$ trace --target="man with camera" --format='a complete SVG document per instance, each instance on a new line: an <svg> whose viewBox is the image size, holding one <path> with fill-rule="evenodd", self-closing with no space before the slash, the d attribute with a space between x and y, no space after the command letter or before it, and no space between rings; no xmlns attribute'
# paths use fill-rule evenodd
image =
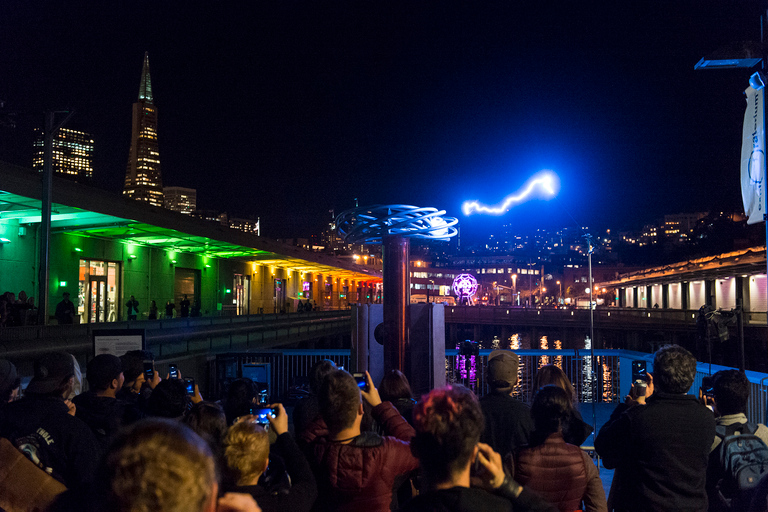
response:
<svg viewBox="0 0 768 512"><path fill-rule="evenodd" d="M390 510L393 486L397 477L410 472L419 467L419 462L410 451L410 440L416 433L390 402L382 402L369 374L365 372L365 381L359 385L353 376L341 369L330 373L324 380L319 393L319 401L321 418L312 423L302 435L318 483L319 495L314 510L385 512ZM373 407L372 415L387 435L381 436L373 432L362 432L363 406L361 396Z"/></svg>
<svg viewBox="0 0 768 512"><path fill-rule="evenodd" d="M716 432L713 414L693 396L687 394L696 376L696 361L692 354L682 347L675 345L668 345L658 350L654 357L653 373L642 396L635 391L628 403L619 405L599 433L595 441L595 447L608 469L617 468L608 505L618 511L653 511L707 510L707 498L705 486L708 455Z"/></svg>

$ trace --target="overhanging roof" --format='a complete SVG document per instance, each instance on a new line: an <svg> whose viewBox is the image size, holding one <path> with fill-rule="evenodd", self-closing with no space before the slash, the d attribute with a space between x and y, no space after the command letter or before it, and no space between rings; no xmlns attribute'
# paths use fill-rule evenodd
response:
<svg viewBox="0 0 768 512"><path fill-rule="evenodd" d="M53 176L51 227L52 233L66 233L78 236L106 239L137 245L206 256L214 258L235 259L302 272L330 274L345 279L380 281L380 272L326 255L312 252L182 214L129 199L98 189ZM39 224L41 220L41 200L42 192L41 177L38 173L0 161L0 222L13 221L23 225Z"/></svg>
<svg viewBox="0 0 768 512"><path fill-rule="evenodd" d="M724 278L743 275L766 274L766 250L765 246L760 246L718 255L684 261L662 266L654 267L622 274L615 280L596 284L602 287L622 287L657 284L686 281L693 281Z"/></svg>

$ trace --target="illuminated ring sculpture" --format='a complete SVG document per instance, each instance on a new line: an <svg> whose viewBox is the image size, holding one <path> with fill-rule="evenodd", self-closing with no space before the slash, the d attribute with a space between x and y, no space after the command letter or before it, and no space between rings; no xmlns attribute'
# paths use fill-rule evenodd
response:
<svg viewBox="0 0 768 512"><path fill-rule="evenodd" d="M452 284L452 289L455 295L456 295L460 298L473 296L477 292L478 286L476 278L470 274L461 274L456 276Z"/></svg>
<svg viewBox="0 0 768 512"><path fill-rule="evenodd" d="M406 205L373 205L373 206L350 209L339 214L336 219L336 229L340 236L348 243L378 244L382 242L382 237L389 235L398 235L404 237L447 241L458 233L456 226L459 219L452 217L442 217L447 211L429 207L422 208Z"/></svg>

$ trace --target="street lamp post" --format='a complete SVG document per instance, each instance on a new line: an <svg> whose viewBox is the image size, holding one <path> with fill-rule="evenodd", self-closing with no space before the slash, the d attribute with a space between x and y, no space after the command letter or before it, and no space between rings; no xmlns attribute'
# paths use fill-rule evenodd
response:
<svg viewBox="0 0 768 512"><path fill-rule="evenodd" d="M558 304L562 303L562 284L560 280L556 281L556 284L559 285L559 291L558 300Z"/></svg>

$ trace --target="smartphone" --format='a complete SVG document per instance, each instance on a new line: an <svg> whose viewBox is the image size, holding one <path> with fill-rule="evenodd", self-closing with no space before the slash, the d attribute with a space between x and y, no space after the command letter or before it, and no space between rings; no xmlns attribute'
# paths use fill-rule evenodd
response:
<svg viewBox="0 0 768 512"><path fill-rule="evenodd" d="M143 364L143 368L146 382L147 381L152 381L154 376L154 361L144 361Z"/></svg>
<svg viewBox="0 0 768 512"><path fill-rule="evenodd" d="M704 376L702 380L701 388L704 395L710 398L714 398L714 388L713 390L714 382L714 378L710 376Z"/></svg>
<svg viewBox="0 0 768 512"><path fill-rule="evenodd" d="M178 369L176 365L176 364L171 363L170 365L169 363L169 378L174 379L178 379L179 375L178 374Z"/></svg>
<svg viewBox="0 0 768 512"><path fill-rule="evenodd" d="M263 406L268 404L269 402L269 396L267 390L261 390L258 395L257 402L258 400L258 405Z"/></svg>
<svg viewBox="0 0 768 512"><path fill-rule="evenodd" d="M367 384L366 380L365 375L364 373L354 373L352 374L355 379L357 383L358 388L362 390L367 390Z"/></svg>
<svg viewBox="0 0 768 512"><path fill-rule="evenodd" d="M276 409L270 408L252 408L251 413L255 418L256 423L263 426L268 429L269 425L269 418L275 418L277 413Z"/></svg>
<svg viewBox="0 0 768 512"><path fill-rule="evenodd" d="M644 396L647 386L648 381L646 360L633 360L631 364L632 372L632 385L635 389L637 396Z"/></svg>
<svg viewBox="0 0 768 512"><path fill-rule="evenodd" d="M186 394L190 396L194 395L195 391L195 380L191 378L186 378L184 379L186 390Z"/></svg>

